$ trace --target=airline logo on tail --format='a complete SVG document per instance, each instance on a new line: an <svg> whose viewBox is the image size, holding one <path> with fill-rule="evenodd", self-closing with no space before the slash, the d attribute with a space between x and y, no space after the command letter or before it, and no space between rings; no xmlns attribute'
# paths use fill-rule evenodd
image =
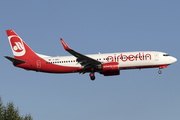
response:
<svg viewBox="0 0 180 120"><path fill-rule="evenodd" d="M11 44L12 49L14 56L23 56L25 53L26 52L25 49L23 42L20 37L12 35L13 36L9 36L9 40Z"/></svg>

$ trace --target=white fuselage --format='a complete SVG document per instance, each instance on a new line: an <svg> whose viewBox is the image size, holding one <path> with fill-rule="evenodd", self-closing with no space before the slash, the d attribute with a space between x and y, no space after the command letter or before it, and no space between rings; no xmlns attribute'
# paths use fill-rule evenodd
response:
<svg viewBox="0 0 180 120"><path fill-rule="evenodd" d="M115 53L100 54L97 54L85 55L99 61L103 63L114 62L118 62L119 64L119 69L132 68L130 67L135 68L156 66L163 65L168 65L173 63L176 62L176 58L173 57L168 55L168 54L162 52L150 51L139 51L135 52L131 52ZM77 58L73 56L54 57L46 57L42 56L43 59L50 63L62 66L73 67L81 67L81 63L80 65L76 60ZM40 54L39 56L41 57Z"/></svg>

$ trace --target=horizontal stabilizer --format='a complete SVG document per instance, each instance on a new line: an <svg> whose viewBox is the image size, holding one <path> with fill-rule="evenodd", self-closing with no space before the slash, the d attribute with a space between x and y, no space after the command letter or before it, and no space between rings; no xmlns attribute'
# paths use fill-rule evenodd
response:
<svg viewBox="0 0 180 120"><path fill-rule="evenodd" d="M6 56L3 56L12 62L15 63L21 64L22 63L26 63L26 61L21 60L14 58Z"/></svg>

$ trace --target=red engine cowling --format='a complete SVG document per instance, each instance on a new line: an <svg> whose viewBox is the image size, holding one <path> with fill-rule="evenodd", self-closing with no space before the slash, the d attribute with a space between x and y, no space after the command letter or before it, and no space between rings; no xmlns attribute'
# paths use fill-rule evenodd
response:
<svg viewBox="0 0 180 120"><path fill-rule="evenodd" d="M102 74L104 74L104 76L105 76L119 75L120 74L119 67L119 63L115 62L109 62L111 63L106 63L102 64Z"/></svg>

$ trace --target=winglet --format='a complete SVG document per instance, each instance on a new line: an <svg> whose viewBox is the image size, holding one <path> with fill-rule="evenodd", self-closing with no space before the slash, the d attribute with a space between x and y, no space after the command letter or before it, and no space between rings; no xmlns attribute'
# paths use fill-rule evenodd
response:
<svg viewBox="0 0 180 120"><path fill-rule="evenodd" d="M65 50L70 50L70 49L67 44L66 44L62 38L60 38L60 39Z"/></svg>

